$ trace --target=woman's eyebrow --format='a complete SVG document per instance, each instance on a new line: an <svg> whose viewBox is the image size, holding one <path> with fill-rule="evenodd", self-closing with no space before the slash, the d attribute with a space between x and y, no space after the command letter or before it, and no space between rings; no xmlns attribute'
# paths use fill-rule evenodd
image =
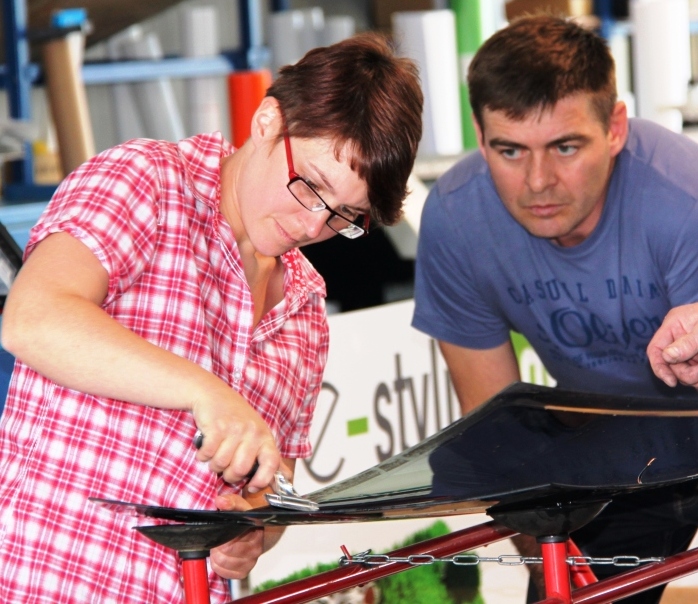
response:
<svg viewBox="0 0 698 604"><path fill-rule="evenodd" d="M325 175L323 171L316 166L313 162L309 162L308 165L321 180L326 190L333 194L335 193L334 189L332 185Z"/></svg>

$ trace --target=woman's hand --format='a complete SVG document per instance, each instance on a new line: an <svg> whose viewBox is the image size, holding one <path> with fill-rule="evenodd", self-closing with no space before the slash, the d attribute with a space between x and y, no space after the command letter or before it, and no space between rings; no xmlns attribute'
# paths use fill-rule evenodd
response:
<svg viewBox="0 0 698 604"><path fill-rule="evenodd" d="M220 474L228 483L234 483L246 477L257 461L258 469L247 485L247 490L251 493L255 493L269 485L281 462L281 457L272 434L264 419L235 391L227 386L206 400L197 401L192 408L196 424L203 435L203 440L197 454L197 459L207 462L211 471Z"/></svg>
<svg viewBox="0 0 698 604"><path fill-rule="evenodd" d="M242 579L246 577L255 565L257 560L264 550L264 528L254 528L237 538L211 550L210 554L211 568L220 576L227 579ZM239 495L229 494L216 497L216 504L218 509L228 511L244 511L252 508L249 502Z"/></svg>
<svg viewBox="0 0 698 604"><path fill-rule="evenodd" d="M283 534L285 527L279 526L262 528L255 528L241 536L212 550L210 557L212 569L222 577L230 579L241 579L247 576L255 565L260 555L275 545ZM216 497L215 504L219 510L232 511L243 511L268 505L263 492L249 493L246 488L243 496L232 494L220 495ZM291 481L295 470L295 460L284 458L282 465L284 475ZM264 492L271 492L269 488Z"/></svg>

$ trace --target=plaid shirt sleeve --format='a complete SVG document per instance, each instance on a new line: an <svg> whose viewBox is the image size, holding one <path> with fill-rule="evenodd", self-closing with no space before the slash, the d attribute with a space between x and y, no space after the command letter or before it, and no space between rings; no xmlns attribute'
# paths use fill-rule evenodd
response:
<svg viewBox="0 0 698 604"><path fill-rule="evenodd" d="M96 156L70 174L60 185L38 223L31 231L25 254L29 255L37 243L52 233L66 232L85 244L96 256L110 276L109 291L105 304L130 286L148 263L153 252L156 236L158 216L156 201L159 197L159 181L156 168L145 153L135 144L127 144L106 151Z"/></svg>

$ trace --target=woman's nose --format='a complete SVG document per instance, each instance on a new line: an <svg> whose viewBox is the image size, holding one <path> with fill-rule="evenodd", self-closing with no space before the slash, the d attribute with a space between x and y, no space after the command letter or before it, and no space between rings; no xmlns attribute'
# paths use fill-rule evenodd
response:
<svg viewBox="0 0 698 604"><path fill-rule="evenodd" d="M303 222L306 234L310 239L314 239L319 236L326 224L329 215L327 211L320 211L312 212L306 210L303 217Z"/></svg>

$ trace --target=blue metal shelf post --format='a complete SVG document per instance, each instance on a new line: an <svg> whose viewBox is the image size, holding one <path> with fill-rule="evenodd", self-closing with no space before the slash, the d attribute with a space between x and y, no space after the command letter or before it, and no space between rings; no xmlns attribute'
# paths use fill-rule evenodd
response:
<svg viewBox="0 0 698 604"><path fill-rule="evenodd" d="M4 36L6 65L5 72L5 87L7 92L10 118L31 121L31 90L33 79L32 67L29 62L29 49L26 4L25 0L2 0L3 32ZM47 200L55 190L55 185L38 185L34 183L34 162L32 146L28 141L24 148L24 154L22 159L9 162L9 181L3 184L2 190L3 202L19 202Z"/></svg>
<svg viewBox="0 0 698 604"><path fill-rule="evenodd" d="M5 43L6 71L6 87L8 99L10 118L25 120L31 119L31 79L29 73L29 45L26 37L27 25L26 5L24 0L3 0L2 4L3 12L3 32ZM28 143L23 159L12 162L11 175L12 181L25 184L33 182L33 157Z"/></svg>
<svg viewBox="0 0 698 604"><path fill-rule="evenodd" d="M191 77L206 74L225 74L236 69L257 69L267 66L269 62L269 49L264 45L262 21L262 0L239 0L242 46L235 51L222 53L219 57L204 59L167 59L156 61L125 61L113 63L84 64L82 71L85 84L100 84L151 79L169 74L172 77ZM0 0L2 4L2 14L6 62L5 68L0 70L0 87L3 83L8 94L10 118L31 120L31 91L33 83L40 79L40 69L29 63L29 40L27 22L26 0ZM27 143L23 159L13 163L11 177L2 187L2 202L9 203L49 200L57 185L40 185L33 183L34 163L31 145ZM289 5L288 0L272 0L272 10L287 10Z"/></svg>

